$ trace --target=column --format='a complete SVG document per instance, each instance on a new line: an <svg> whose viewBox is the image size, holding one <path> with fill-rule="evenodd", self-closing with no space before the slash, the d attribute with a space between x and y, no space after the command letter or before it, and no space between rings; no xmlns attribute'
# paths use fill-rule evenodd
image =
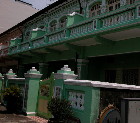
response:
<svg viewBox="0 0 140 123"><path fill-rule="evenodd" d="M34 116L36 113L38 97L39 86L39 82L42 75L43 74L39 74L41 73L34 68L36 67L32 67L32 69L31 69L24 74L25 76L25 86L26 84L25 92L26 98L25 96L26 102L25 100L26 104L26 111L27 115L29 115Z"/></svg>
<svg viewBox="0 0 140 123"><path fill-rule="evenodd" d="M64 90L63 92L64 88L64 80L69 79L76 79L77 77L78 76L74 74L74 71L70 71L72 70L67 66L69 65L64 65L63 69L62 67L61 70L58 70L57 73L54 73L55 82L54 87L54 97L60 98L64 98L65 94Z"/></svg>
<svg viewBox="0 0 140 123"><path fill-rule="evenodd" d="M5 76L4 85L4 87L8 87L9 86L8 81L8 79L12 78L16 78L18 76L12 71L14 70L10 69L7 74L3 75Z"/></svg>
<svg viewBox="0 0 140 123"><path fill-rule="evenodd" d="M83 59L78 59L77 62L78 62L77 67L78 75L78 79L86 80L87 79L88 71L88 64L89 60Z"/></svg>
<svg viewBox="0 0 140 123"><path fill-rule="evenodd" d="M39 63L39 71L42 75L41 79L46 79L48 74L48 64L46 63Z"/></svg>
<svg viewBox="0 0 140 123"><path fill-rule="evenodd" d="M21 78L25 77L24 76L24 66L23 65L19 65L18 73L18 77Z"/></svg>

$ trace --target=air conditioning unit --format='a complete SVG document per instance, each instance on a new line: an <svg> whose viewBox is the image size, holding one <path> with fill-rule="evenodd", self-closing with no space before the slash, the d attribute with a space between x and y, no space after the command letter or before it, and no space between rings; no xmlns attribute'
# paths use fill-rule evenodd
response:
<svg viewBox="0 0 140 123"><path fill-rule="evenodd" d="M122 123L140 123L140 98L123 98L121 101L121 113Z"/></svg>

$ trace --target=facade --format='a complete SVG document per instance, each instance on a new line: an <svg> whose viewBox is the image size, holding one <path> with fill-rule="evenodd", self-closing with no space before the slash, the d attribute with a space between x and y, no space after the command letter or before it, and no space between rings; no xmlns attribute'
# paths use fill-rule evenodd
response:
<svg viewBox="0 0 140 123"><path fill-rule="evenodd" d="M140 49L139 44L140 34L139 36L140 30L139 28L140 24L140 1L136 0L80 0L80 2L77 0L71 0L65 1L60 0L42 10L18 24L12 28L6 31L0 35L0 42L6 41L8 46L5 48L1 48L0 56L0 72L3 74L7 72L9 68L13 69L15 73L17 73L19 77L23 77L25 72L33 66L35 67L43 74L42 79L49 77L52 72L56 72L58 69L62 68L64 64L68 64L71 69L78 75L79 79L83 79L97 81L102 81L119 83L124 84L140 85L140 57ZM14 33L11 40L8 39L8 36L12 33ZM1 44L1 47L4 47L4 44ZM18 34L19 28L20 30L20 34Z"/></svg>

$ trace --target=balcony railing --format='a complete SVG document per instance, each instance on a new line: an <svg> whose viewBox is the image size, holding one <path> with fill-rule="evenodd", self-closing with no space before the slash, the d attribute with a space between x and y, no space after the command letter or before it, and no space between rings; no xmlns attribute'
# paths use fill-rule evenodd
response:
<svg viewBox="0 0 140 123"><path fill-rule="evenodd" d="M21 43L19 47L21 51L25 51L29 49L30 47L30 43L28 42L23 42L22 45Z"/></svg>
<svg viewBox="0 0 140 123"><path fill-rule="evenodd" d="M9 48L9 52L12 53L16 53L18 50L18 46L13 46Z"/></svg>
<svg viewBox="0 0 140 123"><path fill-rule="evenodd" d="M55 33L47 35L48 37L48 42L50 43L58 41L65 39L66 35L66 31L64 30L60 30L62 31L59 31Z"/></svg>
<svg viewBox="0 0 140 123"><path fill-rule="evenodd" d="M39 47L46 44L45 41L45 39L43 37L32 41L32 45L35 49L35 47Z"/></svg>
<svg viewBox="0 0 140 123"><path fill-rule="evenodd" d="M70 28L70 36L75 36L81 34L87 33L92 31L96 29L96 20L92 21L91 21L87 23L78 25L75 27Z"/></svg>
<svg viewBox="0 0 140 123"><path fill-rule="evenodd" d="M102 27L114 26L115 25L128 22L129 21L134 20L136 16L135 15L135 9L131 9L133 10L129 10L125 12L115 15L107 17L103 19L102 18L103 26Z"/></svg>

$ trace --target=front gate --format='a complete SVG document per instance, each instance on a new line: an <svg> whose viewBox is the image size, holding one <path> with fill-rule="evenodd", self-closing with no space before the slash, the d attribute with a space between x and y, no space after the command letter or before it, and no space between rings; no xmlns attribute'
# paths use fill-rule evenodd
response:
<svg viewBox="0 0 140 123"><path fill-rule="evenodd" d="M51 117L51 113L49 112L47 107L48 105L48 103L51 99L53 95L54 80L54 76L53 73L52 73L49 79L47 79L40 81L39 94L38 98L38 102L37 115L48 119L49 118Z"/></svg>

